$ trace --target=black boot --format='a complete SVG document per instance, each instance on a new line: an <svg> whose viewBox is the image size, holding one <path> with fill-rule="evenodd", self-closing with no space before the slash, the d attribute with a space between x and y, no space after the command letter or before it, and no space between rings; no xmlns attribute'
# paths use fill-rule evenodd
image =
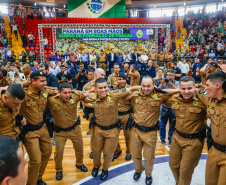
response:
<svg viewBox="0 0 226 185"><path fill-rule="evenodd" d="M125 160L128 161L132 159L132 156L130 155L126 155Z"/></svg>
<svg viewBox="0 0 226 185"><path fill-rule="evenodd" d="M97 168L94 167L92 171L92 176L95 177L98 175L99 170L100 166Z"/></svg>
<svg viewBox="0 0 226 185"><path fill-rule="evenodd" d="M87 167L83 164L80 166L79 166L76 164L75 166L83 172L87 172L88 171Z"/></svg>
<svg viewBox="0 0 226 185"><path fill-rule="evenodd" d="M115 153L113 158L116 159L121 155L122 151L121 151L117 153Z"/></svg>
<svg viewBox="0 0 226 185"><path fill-rule="evenodd" d="M106 180L108 177L108 170L106 171L102 169L102 172L100 178L102 180Z"/></svg>
<svg viewBox="0 0 226 185"><path fill-rule="evenodd" d="M63 176L62 171L58 171L60 172L56 172L56 180L62 180Z"/></svg>
<svg viewBox="0 0 226 185"><path fill-rule="evenodd" d="M138 173L139 172L135 172L133 176L133 179L136 181L140 179L142 172Z"/></svg>
<svg viewBox="0 0 226 185"><path fill-rule="evenodd" d="M146 177L145 181L146 183L146 185L151 185L153 181L152 176L150 177Z"/></svg>
<svg viewBox="0 0 226 185"><path fill-rule="evenodd" d="M90 158L93 159L93 152L90 153Z"/></svg>
<svg viewBox="0 0 226 185"><path fill-rule="evenodd" d="M46 185L46 183L41 179L42 180L38 180L36 185Z"/></svg>

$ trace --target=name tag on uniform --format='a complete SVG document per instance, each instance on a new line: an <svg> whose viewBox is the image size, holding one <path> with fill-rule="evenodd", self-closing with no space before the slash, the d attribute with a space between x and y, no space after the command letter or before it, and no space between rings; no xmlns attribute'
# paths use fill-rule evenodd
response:
<svg viewBox="0 0 226 185"><path fill-rule="evenodd" d="M208 108L213 109L214 109L214 106L208 104Z"/></svg>
<svg viewBox="0 0 226 185"><path fill-rule="evenodd" d="M29 99L26 101L31 102L37 101L34 99Z"/></svg>
<svg viewBox="0 0 226 185"><path fill-rule="evenodd" d="M143 100L143 97L138 96L137 98L141 100Z"/></svg>
<svg viewBox="0 0 226 185"><path fill-rule="evenodd" d="M52 106L57 107L61 105L58 104L52 104Z"/></svg>
<svg viewBox="0 0 226 185"><path fill-rule="evenodd" d="M173 104L181 104L178 102L173 102Z"/></svg>

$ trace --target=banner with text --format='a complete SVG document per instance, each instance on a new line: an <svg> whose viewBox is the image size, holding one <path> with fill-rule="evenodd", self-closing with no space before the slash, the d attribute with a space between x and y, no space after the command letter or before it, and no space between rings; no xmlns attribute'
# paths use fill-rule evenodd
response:
<svg viewBox="0 0 226 185"><path fill-rule="evenodd" d="M81 29L83 28L56 28L57 45L58 49L63 50L70 49L68 50L76 49L83 50L82 47L89 50L98 49L102 49L109 50L114 47L116 50L120 50L124 52L126 50L132 50L136 49L140 51L147 50L154 48L154 29L148 28L90 28L92 29L87 28Z"/></svg>

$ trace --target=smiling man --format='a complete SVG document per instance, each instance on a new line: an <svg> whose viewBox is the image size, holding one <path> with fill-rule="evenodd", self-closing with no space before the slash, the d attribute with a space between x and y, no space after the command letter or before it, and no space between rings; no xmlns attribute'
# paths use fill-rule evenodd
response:
<svg viewBox="0 0 226 185"><path fill-rule="evenodd" d="M93 103L95 115L94 128L93 154L94 167L92 171L92 176L95 177L98 175L98 172L101 165L101 154L103 150L104 156L104 161L103 166L102 173L100 177L101 180L106 180L108 177L108 170L118 143L119 135L121 124L118 118L118 104L120 99L123 98L129 94L129 92L137 89L141 87L124 88L112 91L109 91L108 85L105 79L100 78L95 81L95 93L90 94L84 101L87 103Z"/></svg>
<svg viewBox="0 0 226 185"><path fill-rule="evenodd" d="M197 92L195 90L195 82L194 78L187 76L180 78L180 93L172 95L164 104L173 108L175 112L176 118L176 132L174 132L172 140L170 149L170 153L169 164L175 179L176 184L190 185L193 173L195 168L198 164L202 151L206 134L206 105L199 100L197 96Z"/></svg>
<svg viewBox="0 0 226 185"><path fill-rule="evenodd" d="M56 179L60 181L63 177L63 168L62 164L64 149L67 139L69 139L72 141L75 152L76 158L76 164L75 166L83 172L87 172L88 170L84 164L83 166L83 141L82 134L80 126L80 121L77 116L77 104L81 99L78 95L71 92L71 88L69 84L64 82L59 85L59 94L52 96L48 98L48 104L47 104L51 111L54 119L54 128L55 142L56 146L54 158L56 171Z"/></svg>

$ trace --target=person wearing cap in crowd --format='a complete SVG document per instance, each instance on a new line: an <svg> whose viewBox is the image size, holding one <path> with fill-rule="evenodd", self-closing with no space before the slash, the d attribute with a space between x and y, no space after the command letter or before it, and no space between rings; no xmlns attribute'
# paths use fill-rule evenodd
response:
<svg viewBox="0 0 226 185"><path fill-rule="evenodd" d="M75 152L76 158L76 164L75 166L83 172L89 171L83 163L83 141L82 134L80 126L80 120L77 115L77 103L81 100L80 96L76 94L71 92L71 88L69 84L64 82L59 85L59 94L52 96L48 97L48 102L47 104L51 111L54 119L54 124L55 146L55 152L54 157L56 173L56 179L60 181L63 177L63 168L62 164L64 149L67 139L69 139L72 141Z"/></svg>
<svg viewBox="0 0 226 185"><path fill-rule="evenodd" d="M140 74L134 65L130 65L130 69L128 73L128 77L129 76L131 80L130 81L130 86L133 87L131 86L135 86L139 85L140 78Z"/></svg>
<svg viewBox="0 0 226 185"><path fill-rule="evenodd" d="M114 72L110 75L109 76L107 81L108 85L113 85L116 81L117 74L119 73L120 69L119 65L118 64L114 64L113 69Z"/></svg>
<svg viewBox="0 0 226 185"><path fill-rule="evenodd" d="M106 65L107 57L103 50L101 50L101 52L99 56L98 55L98 60L99 68L102 68L105 72L106 74Z"/></svg>
<svg viewBox="0 0 226 185"><path fill-rule="evenodd" d="M207 76L213 72L215 72L219 66L217 62L212 62L209 64L205 64L200 70L201 80L203 85L204 85L206 84L206 80L205 79Z"/></svg>
<svg viewBox="0 0 226 185"><path fill-rule="evenodd" d="M118 108L118 112L119 118L120 118L122 123L123 131L125 137L126 149L126 155L125 159L128 161L129 159L130 161L132 157L131 153L130 144L131 137L130 136L130 131L125 129L127 128L126 127L130 114L132 114L132 107L130 100L121 99L120 98ZM113 88L117 90L118 89L127 88L131 87L126 83L126 78L125 74L126 73L120 72L117 74L116 83L113 84ZM114 155L114 159L117 159L122 152L119 142Z"/></svg>
<svg viewBox="0 0 226 185"><path fill-rule="evenodd" d="M48 96L52 96L57 94L57 91L51 89L46 87L46 74L38 69L30 74L31 83L28 87L24 87L25 93L25 97L23 102L21 105L21 113L26 119L27 125L22 128L27 134L23 137L25 137L24 145L28 154L29 158L28 167L28 178L27 185L45 185L46 183L42 180L42 176L48 163L50 157L52 152L51 146L51 142L49 134L46 126L43 122L43 116L44 112L47 102Z"/></svg>
<svg viewBox="0 0 226 185"><path fill-rule="evenodd" d="M92 171L92 176L95 177L98 175L98 172L101 165L101 156L102 150L104 153L104 161L102 171L100 178L102 180L106 180L108 177L108 169L113 158L118 142L119 137L119 133L121 126L120 121L118 118L118 107L119 99L123 98L128 95L132 91L139 89L141 87L132 87L127 89L125 88L109 91L108 85L105 79L97 79L95 82L95 93L92 93L87 96L84 102L93 104L94 108L95 116L95 121L91 122L94 128L93 155L94 167Z"/></svg>
<svg viewBox="0 0 226 185"><path fill-rule="evenodd" d="M92 71L91 70L95 71L95 62L91 62L89 66L88 64L88 71Z"/></svg>

